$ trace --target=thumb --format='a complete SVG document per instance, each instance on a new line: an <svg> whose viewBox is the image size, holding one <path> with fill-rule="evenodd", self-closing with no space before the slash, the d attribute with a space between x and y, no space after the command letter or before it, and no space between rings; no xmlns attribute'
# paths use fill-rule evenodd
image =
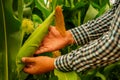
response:
<svg viewBox="0 0 120 80"><path fill-rule="evenodd" d="M27 63L33 63L35 60L35 58L31 57L23 57L22 60L22 62Z"/></svg>

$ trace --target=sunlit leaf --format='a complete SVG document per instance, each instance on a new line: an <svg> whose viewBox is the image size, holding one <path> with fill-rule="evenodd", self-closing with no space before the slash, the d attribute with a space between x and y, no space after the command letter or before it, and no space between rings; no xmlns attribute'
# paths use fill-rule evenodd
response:
<svg viewBox="0 0 120 80"><path fill-rule="evenodd" d="M58 80L64 80L62 79L67 80L81 80L77 77L79 76L74 72L62 72L55 69L54 72L54 73L58 78Z"/></svg>
<svg viewBox="0 0 120 80"><path fill-rule="evenodd" d="M98 77L102 79L100 80L106 80L106 77L102 74L99 72L97 72L96 75Z"/></svg>
<svg viewBox="0 0 120 80"><path fill-rule="evenodd" d="M88 21L89 20L91 20L95 18L98 13L98 11L90 4L85 17L84 19L84 23Z"/></svg>

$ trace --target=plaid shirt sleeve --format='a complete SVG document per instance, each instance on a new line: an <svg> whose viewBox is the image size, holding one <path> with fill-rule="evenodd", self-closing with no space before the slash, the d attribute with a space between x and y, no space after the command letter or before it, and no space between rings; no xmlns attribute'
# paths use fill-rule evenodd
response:
<svg viewBox="0 0 120 80"><path fill-rule="evenodd" d="M84 71L84 70L93 68L105 66L112 63L116 62L120 60L120 4L118 7L118 4L115 12L113 16L113 18L111 22L110 29L107 33L104 33L104 35L95 40L90 42L82 47L77 49L78 50L74 50L68 54L64 55L61 56L56 59L54 63L56 68L59 70L64 71L70 71L75 70L73 71L79 72ZM76 30L74 31L73 29L73 35L80 36L75 34L77 34ZM77 37L76 41L78 39ZM94 25L93 23L92 25ZM81 31L80 29L79 31ZM103 21L104 23L104 20Z"/></svg>
<svg viewBox="0 0 120 80"><path fill-rule="evenodd" d="M111 26L111 22L113 18L113 14L115 13L116 7L116 5L119 3L115 3L113 6L113 8L107 12L106 13L95 20L89 21L86 23L80 26L70 30L70 31L73 35L75 42L79 45L83 45L87 43L92 40L94 40L100 37L106 32L108 31L110 26Z"/></svg>

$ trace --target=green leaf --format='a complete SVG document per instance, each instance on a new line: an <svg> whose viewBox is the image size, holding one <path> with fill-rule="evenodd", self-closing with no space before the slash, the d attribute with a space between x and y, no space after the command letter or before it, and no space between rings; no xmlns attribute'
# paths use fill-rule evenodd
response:
<svg viewBox="0 0 120 80"><path fill-rule="evenodd" d="M70 4L68 0L65 0L65 6L70 7Z"/></svg>
<svg viewBox="0 0 120 80"><path fill-rule="evenodd" d="M99 72L98 73L97 71L96 76L101 78L101 80L106 80L106 77L102 74Z"/></svg>
<svg viewBox="0 0 120 80"><path fill-rule="evenodd" d="M45 19L49 16L50 12L49 8L48 10L47 8L41 0L35 0L35 4L38 9L42 12L44 19Z"/></svg>
<svg viewBox="0 0 120 80"><path fill-rule="evenodd" d="M80 72L79 75L81 79L82 80L93 80L93 79L95 76L97 72L97 69L89 69L91 70L86 70L84 73Z"/></svg>
<svg viewBox="0 0 120 80"><path fill-rule="evenodd" d="M109 0L99 0L99 3L101 7L104 6L109 3Z"/></svg>
<svg viewBox="0 0 120 80"><path fill-rule="evenodd" d="M34 1L35 0L24 0L24 6L27 7L31 5Z"/></svg>
<svg viewBox="0 0 120 80"><path fill-rule="evenodd" d="M79 76L74 72L62 72L55 69L54 72L54 73L58 78L58 80L64 80L62 79L67 80L81 80L77 77Z"/></svg>
<svg viewBox="0 0 120 80"><path fill-rule="evenodd" d="M98 11L90 4L85 17L84 19L84 23L88 21L89 20L91 20L95 18L98 13Z"/></svg>
<svg viewBox="0 0 120 80"><path fill-rule="evenodd" d="M55 10L56 5L57 7L57 1L59 0L52 0L52 4L51 7L52 5L52 10Z"/></svg>
<svg viewBox="0 0 120 80"><path fill-rule="evenodd" d="M95 8L99 10L100 9L101 9L100 5L97 4L93 2L91 2L91 5Z"/></svg>
<svg viewBox="0 0 120 80"><path fill-rule="evenodd" d="M99 12L96 17L100 16L111 8L110 7L107 3L106 5L100 8Z"/></svg>
<svg viewBox="0 0 120 80"><path fill-rule="evenodd" d="M20 28L21 26L21 22L20 22L22 18L21 15L22 17L22 12L19 13L19 17L20 15L19 19L14 16L16 15L13 15L13 10L12 8L13 0L0 0L0 19L1 17L0 22L0 46L1 44L0 51L0 64L3 64L0 67L0 76L3 76L1 77L0 78L2 80L18 80L16 76L16 67L15 63L16 59L15 58L17 54L19 49L21 46L21 32ZM22 0L17 1L21 4L15 4L20 6L21 5L22 1ZM19 10L20 12L22 8L19 8Z"/></svg>
<svg viewBox="0 0 120 80"><path fill-rule="evenodd" d="M1 12L0 17L1 17L0 22L1 22L0 25L0 46L1 44L0 49L0 64L2 64L0 67L0 75L2 80L8 80L8 61L7 58L8 60L7 56L8 58L7 51L7 47L6 43L7 43L6 38L5 34L6 36L6 31L5 27L6 25L4 21L5 21L4 8L3 2L4 1L0 0L0 14ZM5 31L5 32L4 33L4 31ZM5 47L5 45L6 45L6 46ZM7 73L7 74L6 75L6 73Z"/></svg>
<svg viewBox="0 0 120 80"><path fill-rule="evenodd" d="M33 22L36 22L40 24L43 22L41 18L37 15L35 14L33 14L32 17Z"/></svg>
<svg viewBox="0 0 120 80"><path fill-rule="evenodd" d="M117 67L115 66L120 66L120 62L115 62L117 63L114 63L105 67L104 70L104 75L107 77L111 74L112 70L113 70ZM118 69L118 71L119 71L119 70Z"/></svg>

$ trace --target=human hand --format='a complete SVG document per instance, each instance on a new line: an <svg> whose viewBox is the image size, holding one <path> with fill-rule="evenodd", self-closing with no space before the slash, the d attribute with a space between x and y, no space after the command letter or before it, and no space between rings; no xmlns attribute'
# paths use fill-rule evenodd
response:
<svg viewBox="0 0 120 80"><path fill-rule="evenodd" d="M39 48L36 52L35 54L38 54L46 52L50 52L58 50L66 46L66 45L74 43L74 40L71 33L68 31L66 31L66 35L67 36L63 37L58 30L54 27L50 27L49 29L49 33L48 34L44 39L42 42L42 43Z"/></svg>
<svg viewBox="0 0 120 80"><path fill-rule="evenodd" d="M26 65L23 70L25 72L31 74L40 74L48 72L54 70L55 66L54 67L54 62L55 58L51 58L46 56L41 56L37 57L24 57L22 58L22 62L26 64Z"/></svg>

